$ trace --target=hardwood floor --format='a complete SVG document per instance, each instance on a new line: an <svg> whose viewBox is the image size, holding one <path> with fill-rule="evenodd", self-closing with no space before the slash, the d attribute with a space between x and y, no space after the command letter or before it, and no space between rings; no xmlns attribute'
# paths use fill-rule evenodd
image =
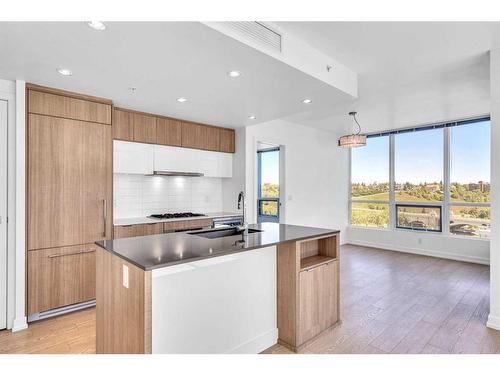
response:
<svg viewBox="0 0 500 375"><path fill-rule="evenodd" d="M303 349L300 353L353 353L366 354L389 353L500 353L500 332L485 327L489 309L489 267L441 259L347 245L341 248L341 308L342 324L325 332ZM95 309L90 309L31 324L28 329L13 334L9 331L0 331L0 353L95 353ZM264 353L291 353L288 349L276 344Z"/></svg>
<svg viewBox="0 0 500 375"><path fill-rule="evenodd" d="M91 308L85 310L29 324L28 329L14 333L7 331L0 331L0 353L25 354L29 353L46 354L61 354L72 353L76 354L85 353L95 353L95 308Z"/></svg>
<svg viewBox="0 0 500 375"><path fill-rule="evenodd" d="M303 349L301 353L456 353L500 353L500 332L487 328L486 323L489 311L489 267L485 266L442 259L347 245L341 248L341 325L325 332ZM291 353L288 349L276 344L264 353Z"/></svg>

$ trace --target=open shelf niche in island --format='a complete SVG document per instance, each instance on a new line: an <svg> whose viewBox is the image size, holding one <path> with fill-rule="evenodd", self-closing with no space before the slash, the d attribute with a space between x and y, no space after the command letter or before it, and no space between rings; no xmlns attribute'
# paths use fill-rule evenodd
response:
<svg viewBox="0 0 500 375"><path fill-rule="evenodd" d="M300 269L301 271L310 269L328 263L337 259L337 236L332 236L326 237L297 242L300 249Z"/></svg>

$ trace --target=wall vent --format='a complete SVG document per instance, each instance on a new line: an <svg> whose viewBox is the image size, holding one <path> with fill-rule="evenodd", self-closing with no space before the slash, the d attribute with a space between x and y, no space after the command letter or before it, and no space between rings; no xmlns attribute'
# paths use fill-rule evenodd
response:
<svg viewBox="0 0 500 375"><path fill-rule="evenodd" d="M255 21L230 21L228 22L224 22L218 23L224 28L233 32L239 36L261 46L276 52L282 53L282 36L261 22Z"/></svg>

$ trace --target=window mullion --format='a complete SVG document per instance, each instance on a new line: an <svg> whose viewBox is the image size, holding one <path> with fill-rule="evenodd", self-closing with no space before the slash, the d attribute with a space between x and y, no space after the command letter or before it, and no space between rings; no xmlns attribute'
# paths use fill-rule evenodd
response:
<svg viewBox="0 0 500 375"><path fill-rule="evenodd" d="M395 199L395 134L390 134L389 139L389 229L396 229L396 222Z"/></svg>
<svg viewBox="0 0 500 375"><path fill-rule="evenodd" d="M450 233L450 181L451 159L451 149L450 145L451 135L451 129L447 127L443 129L444 133L444 148L444 173L443 188L444 192L443 199L442 224L443 233L448 234Z"/></svg>

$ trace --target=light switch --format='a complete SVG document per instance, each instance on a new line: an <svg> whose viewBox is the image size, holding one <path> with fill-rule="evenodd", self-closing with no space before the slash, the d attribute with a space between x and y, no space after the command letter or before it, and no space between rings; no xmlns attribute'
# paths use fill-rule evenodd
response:
<svg viewBox="0 0 500 375"><path fill-rule="evenodd" d="M124 265L123 266L123 286L127 288L129 288L129 272L128 266Z"/></svg>

